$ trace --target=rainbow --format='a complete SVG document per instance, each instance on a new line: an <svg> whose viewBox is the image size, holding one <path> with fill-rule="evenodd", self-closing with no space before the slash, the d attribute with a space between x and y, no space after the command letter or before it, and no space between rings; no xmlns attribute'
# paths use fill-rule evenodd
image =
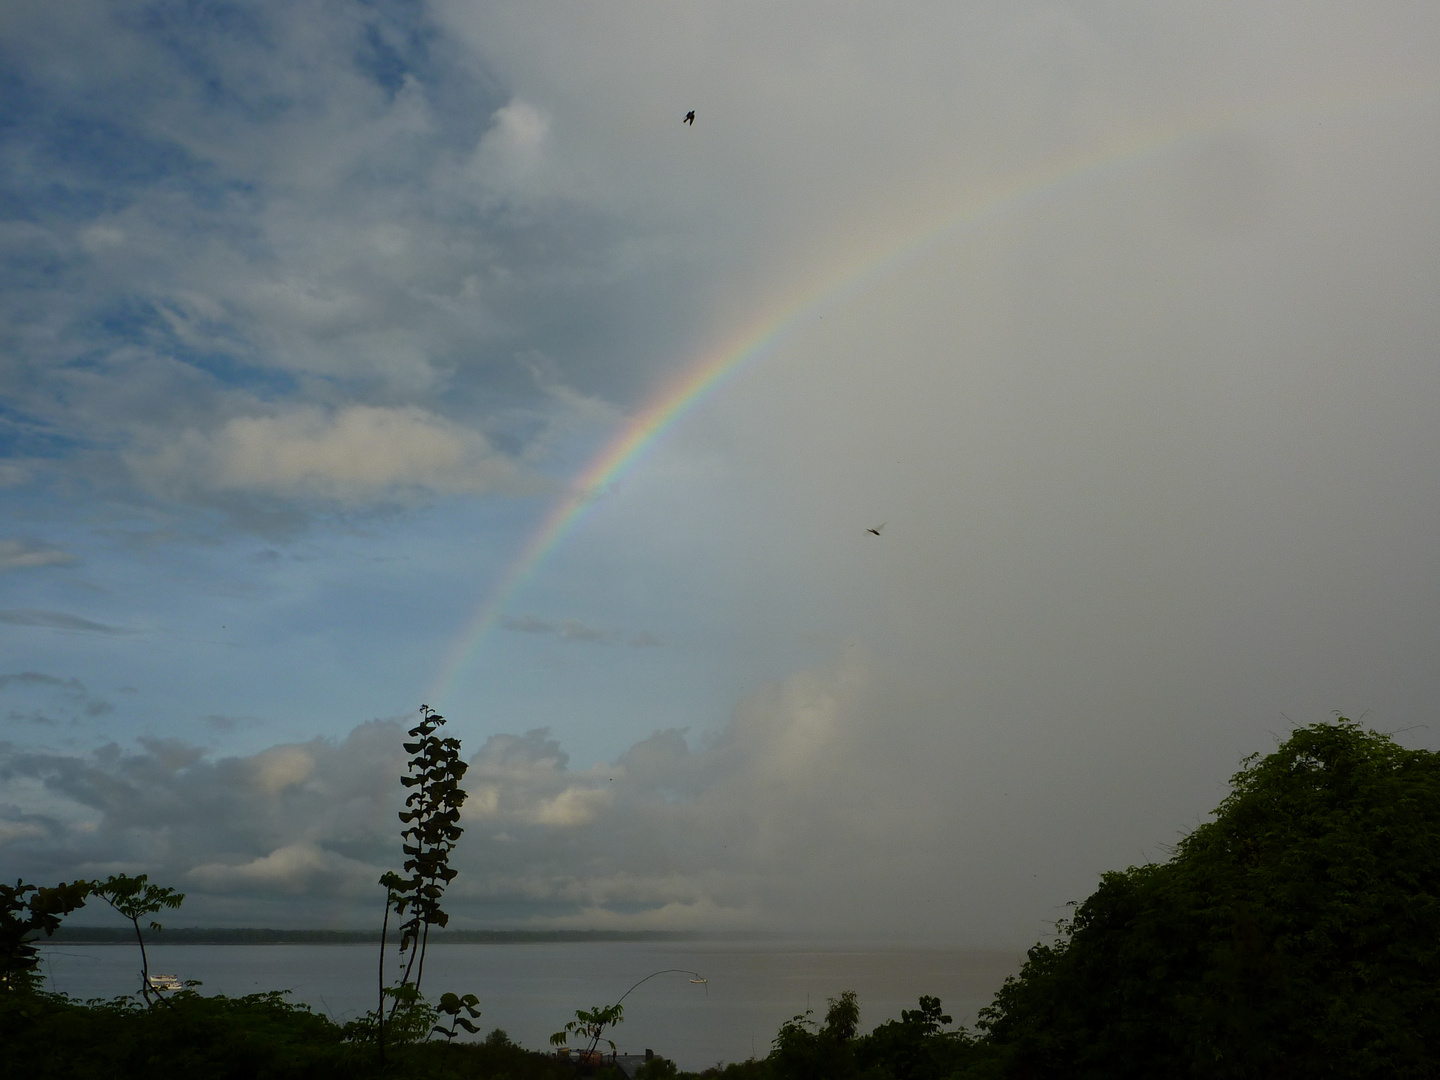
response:
<svg viewBox="0 0 1440 1080"><path fill-rule="evenodd" d="M795 295L773 304L717 345L704 351L658 392L575 477L450 644L432 682L427 701L442 702L471 655L504 614L511 600L576 526L596 497L657 445L661 438L722 384L767 355L800 328L853 295L915 263L958 235L1090 176L1156 156L1183 143L1268 120L1389 99L1434 87L1411 78L1321 95L1292 96L1255 105L1192 114L1165 124L1133 129L1093 146L1051 158L971 195L962 207L931 217L881 246L851 260L841 270L823 276Z"/></svg>

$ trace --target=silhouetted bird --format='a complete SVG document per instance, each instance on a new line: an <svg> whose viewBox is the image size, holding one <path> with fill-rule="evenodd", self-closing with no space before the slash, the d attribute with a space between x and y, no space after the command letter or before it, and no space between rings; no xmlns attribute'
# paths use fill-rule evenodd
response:
<svg viewBox="0 0 1440 1080"><path fill-rule="evenodd" d="M695 111L691 110L686 115L682 123L687 123L693 126L695 119Z"/></svg>
<svg viewBox="0 0 1440 1080"><path fill-rule="evenodd" d="M876 527L866 529L866 531L871 534L878 536L880 536L881 532L885 526L885 522Z"/></svg>

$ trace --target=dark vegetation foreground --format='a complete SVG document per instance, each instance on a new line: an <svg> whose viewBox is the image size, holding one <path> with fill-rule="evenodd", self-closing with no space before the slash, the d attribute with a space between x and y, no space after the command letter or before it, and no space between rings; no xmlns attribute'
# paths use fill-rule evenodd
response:
<svg viewBox="0 0 1440 1080"><path fill-rule="evenodd" d="M44 1080L51 1078L145 1078L151 1080L358 1080L371 1077L497 1077L575 1080L575 1071L547 1055L532 1053L510 1043L501 1032L482 1043L419 1042L390 1048L382 1070L373 1044L353 1041L344 1028L275 992L231 999L182 990L151 1009L130 999L80 1004L58 995L16 995L0 1001L0 1076Z"/></svg>
<svg viewBox="0 0 1440 1080"><path fill-rule="evenodd" d="M801 1015L782 1025L767 1057L706 1072L730 1080L1086 1080L1140 1078L1400 1078L1440 1077L1440 754L1408 749L1343 719L1298 730L1270 756L1249 758L1211 820L1180 842L1170 861L1108 873L1051 942L1034 946L1021 972L1007 981L972 1032L954 1028L934 997L864 1035L855 994L839 992L821 1020ZM59 922L53 911L33 910L42 897L2 886L10 900L0 913L5 982L0 997L0 1077L188 1078L575 1077L577 1068L513 1045L498 1031L482 1042L444 1044L445 1030L391 1021L388 1055L382 1059L372 1025L337 1026L274 993L232 1000L180 991L145 1005L132 1001L78 1003L39 991L24 976L26 936ZM658 1060L643 1067L641 1078L677 1076L673 1064ZM455 1026L461 1013L442 1006L426 1014ZM618 1005L579 1017L620 1017Z"/></svg>

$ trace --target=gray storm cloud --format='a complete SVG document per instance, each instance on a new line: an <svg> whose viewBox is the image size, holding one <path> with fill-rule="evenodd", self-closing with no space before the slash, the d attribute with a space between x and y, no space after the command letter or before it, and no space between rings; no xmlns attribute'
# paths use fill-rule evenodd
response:
<svg viewBox="0 0 1440 1080"><path fill-rule="evenodd" d="M36 879L140 869L191 893L187 919L313 924L338 904L367 904L394 854L400 724L336 721L405 708L532 534L541 473L560 491L656 392L720 349L759 348L652 440L529 574L442 706L474 755L456 909L475 925L789 926L1026 945L1110 869L1156 856L1217 803L1240 758L1337 709L1431 747L1440 688L1440 471L1440 305L1439 11L1415 4L790 3L252 4L253 37L182 19L150 34L117 3L21 0L0 11L2 57L21 85L0 174L26 215L0 225L0 477L7 721L0 855ZM58 146L53 133L113 130L125 137ZM257 531L276 538L261 571L247 544ZM223 749L194 746L195 716Z"/></svg>

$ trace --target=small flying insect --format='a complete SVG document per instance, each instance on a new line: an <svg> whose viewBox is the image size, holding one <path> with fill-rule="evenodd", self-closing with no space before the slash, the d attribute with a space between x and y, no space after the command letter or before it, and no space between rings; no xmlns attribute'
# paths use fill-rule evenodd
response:
<svg viewBox="0 0 1440 1080"><path fill-rule="evenodd" d="M867 529L866 532L880 537L882 531L887 523L881 523L880 525Z"/></svg>
<svg viewBox="0 0 1440 1080"><path fill-rule="evenodd" d="M688 124L693 127L695 120L695 110L690 110L686 115L682 121L682 123Z"/></svg>

